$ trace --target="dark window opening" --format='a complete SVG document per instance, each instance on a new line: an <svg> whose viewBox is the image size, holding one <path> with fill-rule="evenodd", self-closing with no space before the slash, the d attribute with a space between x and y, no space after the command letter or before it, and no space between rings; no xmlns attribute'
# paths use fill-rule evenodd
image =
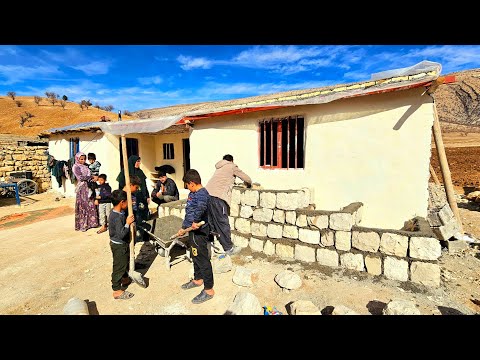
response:
<svg viewBox="0 0 480 360"><path fill-rule="evenodd" d="M138 146L138 139L130 138L126 138L127 158L127 159L132 155L139 155ZM120 138L120 147L119 145L120 152L120 168L123 169L123 158L122 143Z"/></svg>
<svg viewBox="0 0 480 360"><path fill-rule="evenodd" d="M284 118L264 120L259 123L259 162L261 167L268 168L304 168L304 149L305 137L304 118L301 116L291 116Z"/></svg>
<svg viewBox="0 0 480 360"><path fill-rule="evenodd" d="M80 142L79 138L70 138L69 141L69 149L70 149L69 153L70 157L68 158L73 158L80 150Z"/></svg>
<svg viewBox="0 0 480 360"><path fill-rule="evenodd" d="M174 159L174 144L172 143L164 143L163 146L163 159Z"/></svg>

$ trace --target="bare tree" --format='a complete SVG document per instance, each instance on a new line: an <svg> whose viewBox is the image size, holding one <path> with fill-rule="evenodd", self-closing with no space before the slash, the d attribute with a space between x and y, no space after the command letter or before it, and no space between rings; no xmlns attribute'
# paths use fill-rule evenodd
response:
<svg viewBox="0 0 480 360"><path fill-rule="evenodd" d="M20 122L20 127L23 127L26 121L31 121L31 118L35 116L34 115L30 113L25 111L25 115L20 114L20 119L19 124Z"/></svg>
<svg viewBox="0 0 480 360"><path fill-rule="evenodd" d="M112 105L108 105L104 107L105 112L106 111L110 111L109 112L113 110L114 108Z"/></svg>
<svg viewBox="0 0 480 360"><path fill-rule="evenodd" d="M12 98L12 100L15 100L16 94L15 92L11 91L9 92L7 92L7 96Z"/></svg>
<svg viewBox="0 0 480 360"><path fill-rule="evenodd" d="M59 95L53 92L45 92L46 97L47 97L52 104L53 106L58 101Z"/></svg>
<svg viewBox="0 0 480 360"><path fill-rule="evenodd" d="M91 106L92 106L92 104L90 100L81 100L82 107L85 106L85 107L88 111L88 107Z"/></svg>
<svg viewBox="0 0 480 360"><path fill-rule="evenodd" d="M38 107L39 105L39 104L42 98L39 96L34 96L34 101L37 105Z"/></svg>
<svg viewBox="0 0 480 360"><path fill-rule="evenodd" d="M20 101L19 100L15 101L15 102L17 106L17 107L21 107L23 103Z"/></svg>
<svg viewBox="0 0 480 360"><path fill-rule="evenodd" d="M82 101L78 101L80 102L78 103L82 111L83 111L84 101L85 100L80 100Z"/></svg>
<svg viewBox="0 0 480 360"><path fill-rule="evenodd" d="M62 99L62 100L59 101L60 105L63 109L64 110L65 110L66 102L66 101Z"/></svg>
<svg viewBox="0 0 480 360"><path fill-rule="evenodd" d="M126 110L125 111L124 109L123 114L128 116L132 116L132 113L130 111Z"/></svg>
<svg viewBox="0 0 480 360"><path fill-rule="evenodd" d="M97 103L92 107L99 109L101 109L101 106Z"/></svg>

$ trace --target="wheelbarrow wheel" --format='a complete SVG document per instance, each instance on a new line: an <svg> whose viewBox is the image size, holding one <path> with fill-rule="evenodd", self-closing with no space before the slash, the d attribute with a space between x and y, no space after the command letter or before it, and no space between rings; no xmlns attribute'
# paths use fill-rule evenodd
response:
<svg viewBox="0 0 480 360"><path fill-rule="evenodd" d="M34 181L30 179L24 179L17 182L18 192L20 196L26 196L36 194L38 189L38 184Z"/></svg>

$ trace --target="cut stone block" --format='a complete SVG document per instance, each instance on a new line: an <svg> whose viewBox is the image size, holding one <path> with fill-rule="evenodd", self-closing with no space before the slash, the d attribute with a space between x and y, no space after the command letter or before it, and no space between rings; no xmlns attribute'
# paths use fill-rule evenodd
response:
<svg viewBox="0 0 480 360"><path fill-rule="evenodd" d="M266 222L270 222L272 219L273 215L273 211L272 209L262 208L258 208L253 211L253 218L255 221Z"/></svg>
<svg viewBox="0 0 480 360"><path fill-rule="evenodd" d="M304 228L300 228L298 237L300 241L311 244L319 244L320 242L320 231L318 230L312 230Z"/></svg>
<svg viewBox="0 0 480 360"><path fill-rule="evenodd" d="M389 279L403 281L408 281L408 262L405 260L398 259L391 257L386 257L384 261L384 276Z"/></svg>
<svg viewBox="0 0 480 360"><path fill-rule="evenodd" d="M339 263L339 257L338 253L334 250L326 249L317 249L317 262L322 265L327 266L334 267L338 267Z"/></svg>
<svg viewBox="0 0 480 360"><path fill-rule="evenodd" d="M380 252L384 253L388 255L394 255L400 257L406 257L408 248L408 237L399 234L387 233L383 233L381 237L380 244Z"/></svg>
<svg viewBox="0 0 480 360"><path fill-rule="evenodd" d="M336 231L335 234L335 248L342 251L350 251L351 247L351 232L345 231Z"/></svg>
<svg viewBox="0 0 480 360"><path fill-rule="evenodd" d="M263 252L264 245L264 241L263 240L252 237L251 236L249 243L249 245L252 250L252 251L259 252Z"/></svg>
<svg viewBox="0 0 480 360"><path fill-rule="evenodd" d="M253 213L253 210L251 206L241 206L240 213L240 217L244 218L248 218L252 217Z"/></svg>
<svg viewBox="0 0 480 360"><path fill-rule="evenodd" d="M241 205L247 205L257 207L259 204L259 192L260 191L247 189L248 190L245 190L241 196L240 201Z"/></svg>
<svg viewBox="0 0 480 360"><path fill-rule="evenodd" d="M352 214L346 213L334 213L330 215L329 220L329 227L334 230L349 231L351 231L352 225L353 227L354 222Z"/></svg>
<svg viewBox="0 0 480 360"><path fill-rule="evenodd" d="M242 233L249 234L251 233L251 224L250 220L242 218L237 218L235 222L235 229Z"/></svg>
<svg viewBox="0 0 480 360"><path fill-rule="evenodd" d="M298 233L298 228L297 226L289 225L283 225L283 237L288 238L294 239L298 239L299 234Z"/></svg>
<svg viewBox="0 0 480 360"><path fill-rule="evenodd" d="M427 286L432 287L436 287L440 286L440 274L441 276L440 268L438 264L427 263L421 262L412 262L410 269L411 275L411 281L417 283Z"/></svg>
<svg viewBox="0 0 480 360"><path fill-rule="evenodd" d="M364 259L362 255L361 254L345 253L341 255L340 256L340 262L341 266L350 269L358 271L364 271Z"/></svg>
<svg viewBox="0 0 480 360"><path fill-rule="evenodd" d="M371 255L366 255L365 258L365 264L367 272L373 275L381 275L382 273L382 261L380 257Z"/></svg>
<svg viewBox="0 0 480 360"><path fill-rule="evenodd" d="M284 224L285 222L285 211L277 209L274 209L273 217L273 221L276 222Z"/></svg>
<svg viewBox="0 0 480 360"><path fill-rule="evenodd" d="M274 209L276 206L276 195L275 193L265 192L261 192L260 195L260 207L265 208Z"/></svg>
<svg viewBox="0 0 480 360"><path fill-rule="evenodd" d="M283 210L294 210L300 207L299 204L300 197L298 193L296 192L289 193L285 192L285 193L281 192L277 193L277 198L276 207Z"/></svg>
<svg viewBox="0 0 480 360"><path fill-rule="evenodd" d="M267 225L263 223L251 221L251 229L252 235L258 236L262 236L266 237L267 235Z"/></svg>
<svg viewBox="0 0 480 360"><path fill-rule="evenodd" d="M410 237L409 256L416 259L425 260L437 260L441 255L441 245L438 240L434 238L422 237Z"/></svg>
<svg viewBox="0 0 480 360"><path fill-rule="evenodd" d="M307 262L315 262L316 260L315 253L315 249L304 245L296 244L295 247L295 251L294 256L296 260Z"/></svg>
<svg viewBox="0 0 480 360"><path fill-rule="evenodd" d="M277 243L275 247L276 251L276 255L282 258L288 258L293 259L294 257L294 247L293 245L289 245L278 243Z"/></svg>
<svg viewBox="0 0 480 360"><path fill-rule="evenodd" d="M335 234L333 230L325 230L321 232L321 235L320 244L324 246L334 246L335 240Z"/></svg>
<svg viewBox="0 0 480 360"><path fill-rule="evenodd" d="M275 244L272 242L268 240L266 241L265 242L263 252L268 256L274 255L275 253Z"/></svg>
<svg viewBox="0 0 480 360"><path fill-rule="evenodd" d="M281 224L277 224L271 223L267 225L267 236L271 238L279 239L282 238L283 232L283 227Z"/></svg>
<svg viewBox="0 0 480 360"><path fill-rule="evenodd" d="M380 244L380 237L378 233L372 231L364 232L352 231L352 247L360 250L374 253L378 251Z"/></svg>

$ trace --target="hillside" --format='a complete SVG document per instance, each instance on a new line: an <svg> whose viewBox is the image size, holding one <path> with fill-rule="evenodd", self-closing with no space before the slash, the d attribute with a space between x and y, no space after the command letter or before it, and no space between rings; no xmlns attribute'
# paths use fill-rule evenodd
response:
<svg viewBox="0 0 480 360"><path fill-rule="evenodd" d="M447 75L455 75L456 79L455 83L441 85L434 93L439 119L442 124L442 130L445 132L480 132L480 69L472 69L467 71L455 72Z"/></svg>
<svg viewBox="0 0 480 360"><path fill-rule="evenodd" d="M87 122L100 121L102 116L113 121L117 121L117 114L92 107L81 109L78 103L67 101L64 110L58 102L53 106L44 96L38 106L34 101L34 96L17 96L14 101L10 97L4 96L0 96L0 134L7 134L29 136L36 136L41 132L53 128L62 127L79 123ZM20 126L21 115L25 115L25 111L35 115L29 121L25 122L23 127ZM134 117L122 115L122 120L127 120L134 119ZM21 107L16 106L16 100L22 103Z"/></svg>

